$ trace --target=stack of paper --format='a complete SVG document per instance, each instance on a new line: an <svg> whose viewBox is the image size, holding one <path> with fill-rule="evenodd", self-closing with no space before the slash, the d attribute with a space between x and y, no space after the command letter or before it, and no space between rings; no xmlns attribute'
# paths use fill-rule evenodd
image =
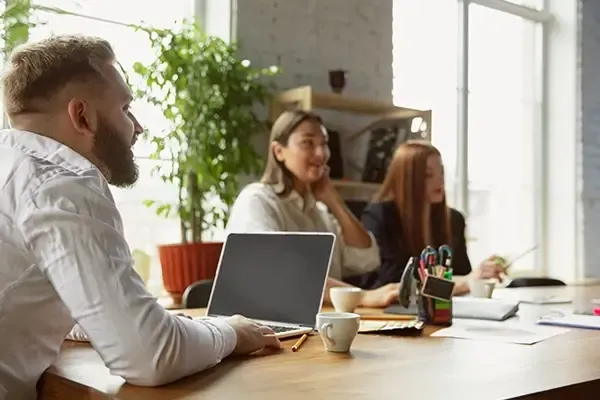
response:
<svg viewBox="0 0 600 400"><path fill-rule="evenodd" d="M568 331L568 329L522 324L513 324L505 322L485 321L466 320L455 324L451 327L443 329L432 334L433 337L445 337L502 342L510 343L531 345L550 338Z"/></svg>

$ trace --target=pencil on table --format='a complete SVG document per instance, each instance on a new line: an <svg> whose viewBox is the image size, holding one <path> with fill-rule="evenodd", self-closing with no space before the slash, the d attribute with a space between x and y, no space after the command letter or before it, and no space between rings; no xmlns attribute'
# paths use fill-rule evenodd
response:
<svg viewBox="0 0 600 400"><path fill-rule="evenodd" d="M308 336L308 334L303 334L300 339L296 342L292 348L292 351L295 352L296 352L307 338Z"/></svg>

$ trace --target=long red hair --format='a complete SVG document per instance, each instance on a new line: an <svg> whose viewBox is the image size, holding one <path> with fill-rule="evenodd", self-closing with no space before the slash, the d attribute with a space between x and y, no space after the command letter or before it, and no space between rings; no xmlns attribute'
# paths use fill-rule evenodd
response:
<svg viewBox="0 0 600 400"><path fill-rule="evenodd" d="M428 142L420 141L408 141L399 146L394 154L380 191L375 197L375 201L395 201L403 233L402 241L408 246L411 253L416 256L428 245L437 246L444 244L451 244L450 216L445 197L441 203L428 205L426 199L427 160L432 155L441 156L439 151ZM428 219L427 207L431 207Z"/></svg>

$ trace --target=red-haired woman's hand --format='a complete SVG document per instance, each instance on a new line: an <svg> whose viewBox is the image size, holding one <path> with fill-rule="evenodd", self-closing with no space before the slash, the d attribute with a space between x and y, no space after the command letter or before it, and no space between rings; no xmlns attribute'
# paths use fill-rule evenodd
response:
<svg viewBox="0 0 600 400"><path fill-rule="evenodd" d="M484 260L480 264L473 272L473 276L478 279L497 279L501 282L505 276L506 272L505 267L502 263L498 262L498 256L494 255Z"/></svg>
<svg viewBox="0 0 600 400"><path fill-rule="evenodd" d="M400 285L399 283L391 283L377 289L364 291L364 294L361 303L362 307L379 308L383 308L388 306L398 300Z"/></svg>
<svg viewBox="0 0 600 400"><path fill-rule="evenodd" d="M453 292L452 296L462 296L468 294L470 291L469 287L467 282L456 282Z"/></svg>

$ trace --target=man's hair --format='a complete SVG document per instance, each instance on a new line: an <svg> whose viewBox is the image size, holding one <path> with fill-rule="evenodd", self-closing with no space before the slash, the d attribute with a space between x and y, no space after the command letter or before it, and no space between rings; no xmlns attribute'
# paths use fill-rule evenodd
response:
<svg viewBox="0 0 600 400"><path fill-rule="evenodd" d="M108 63L114 62L115 54L109 42L103 39L95 37L75 35L58 35L36 42L28 43L18 47L11 54L2 78L2 87L5 110L9 118L26 113L46 111L54 96L69 84L74 83L103 83L104 79L100 68Z"/></svg>

